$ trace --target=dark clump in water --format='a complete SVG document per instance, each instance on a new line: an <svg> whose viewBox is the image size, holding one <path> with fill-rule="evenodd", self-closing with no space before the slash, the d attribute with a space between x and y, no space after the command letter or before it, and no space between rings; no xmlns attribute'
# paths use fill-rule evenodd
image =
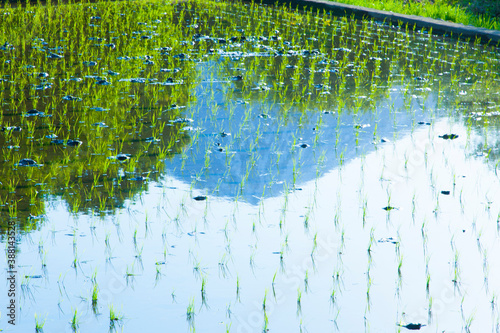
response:
<svg viewBox="0 0 500 333"><path fill-rule="evenodd" d="M18 164L20 166L37 166L38 164L37 162L32 159L28 158L23 158L25 159L21 159Z"/></svg>
<svg viewBox="0 0 500 333"><path fill-rule="evenodd" d="M419 330L423 327L427 325L423 324L419 324L421 323L414 324L416 323L409 323L411 324L403 325L398 325L400 326L410 330Z"/></svg>
<svg viewBox="0 0 500 333"><path fill-rule="evenodd" d="M126 161L130 159L131 155L129 154L118 154L116 157L117 160L122 161Z"/></svg>
<svg viewBox="0 0 500 333"><path fill-rule="evenodd" d="M446 140L451 140L455 139L459 137L457 134L445 134L441 136L438 137L445 139Z"/></svg>
<svg viewBox="0 0 500 333"><path fill-rule="evenodd" d="M2 132L9 131L21 132L22 130L23 129L19 126L6 126L8 127L2 126L1 132L2 130Z"/></svg>
<svg viewBox="0 0 500 333"><path fill-rule="evenodd" d="M43 115L43 112L39 111L35 109L31 109L26 112L26 116L28 117L33 116Z"/></svg>
<svg viewBox="0 0 500 333"><path fill-rule="evenodd" d="M79 140L77 140L69 139L66 144L69 146L75 147L76 146L80 146L83 142Z"/></svg>

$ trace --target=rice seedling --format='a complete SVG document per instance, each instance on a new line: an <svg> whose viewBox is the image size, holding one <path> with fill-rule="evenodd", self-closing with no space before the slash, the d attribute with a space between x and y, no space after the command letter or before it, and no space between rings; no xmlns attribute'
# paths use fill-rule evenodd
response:
<svg viewBox="0 0 500 333"><path fill-rule="evenodd" d="M80 324L78 311L76 308L73 312L73 315L70 324L71 324L71 328L73 332L78 332L79 326Z"/></svg>
<svg viewBox="0 0 500 333"><path fill-rule="evenodd" d="M296 299L297 307L297 316L301 316L300 315L302 312L302 305L301 301L302 297L302 292L300 288L298 288L297 291L297 301Z"/></svg>
<svg viewBox="0 0 500 333"><path fill-rule="evenodd" d="M110 331L115 330L117 324L120 325L122 324L123 319L123 315L116 311L114 308L113 304L110 304L109 307L109 327Z"/></svg>
<svg viewBox="0 0 500 333"><path fill-rule="evenodd" d="M204 305L207 309L208 308L206 292L206 278L204 277L202 277L201 286L201 291L200 289L201 297L201 301L203 307Z"/></svg>
<svg viewBox="0 0 500 333"><path fill-rule="evenodd" d="M398 284L401 285L402 283L402 274L403 260L403 256L404 255L400 254L398 260L397 272L398 276Z"/></svg>
<svg viewBox="0 0 500 333"><path fill-rule="evenodd" d="M194 298L191 298L187 307L186 312L186 319L189 325L191 331L194 331L195 310L194 305Z"/></svg>
<svg viewBox="0 0 500 333"><path fill-rule="evenodd" d="M91 304L93 313L96 315L98 314L98 307L99 289L97 283L93 283L92 293L91 298Z"/></svg>
<svg viewBox="0 0 500 333"><path fill-rule="evenodd" d="M35 329L36 333L41 333L43 332L43 328L45 324L46 320L46 318L43 319L43 321L38 320L40 319L38 315L35 312Z"/></svg>
<svg viewBox="0 0 500 333"><path fill-rule="evenodd" d="M460 258L459 253L457 249L456 248L454 253L453 270L453 278L452 280L455 285L458 285L460 282L460 275L459 256Z"/></svg>
<svg viewBox="0 0 500 333"><path fill-rule="evenodd" d="M465 323L464 328L465 332L470 333L471 331L471 327L473 322L475 318L475 313L471 313L467 318L465 321Z"/></svg>
<svg viewBox="0 0 500 333"><path fill-rule="evenodd" d="M241 293L240 295L241 290L240 287L240 283L239 276L237 276L236 281L236 300L239 302L241 302L241 297L240 299Z"/></svg>

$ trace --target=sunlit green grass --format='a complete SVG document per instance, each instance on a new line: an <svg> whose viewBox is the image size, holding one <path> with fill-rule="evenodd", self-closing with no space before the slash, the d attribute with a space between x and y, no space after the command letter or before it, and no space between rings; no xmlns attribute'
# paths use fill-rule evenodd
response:
<svg viewBox="0 0 500 333"><path fill-rule="evenodd" d="M474 15L459 5L451 5L450 1L442 0L437 0L432 3L426 0L420 2L414 1L388 0L335 0L335 2L361 6L397 13L421 16L474 26L497 30L500 29L500 23L498 18L480 14Z"/></svg>

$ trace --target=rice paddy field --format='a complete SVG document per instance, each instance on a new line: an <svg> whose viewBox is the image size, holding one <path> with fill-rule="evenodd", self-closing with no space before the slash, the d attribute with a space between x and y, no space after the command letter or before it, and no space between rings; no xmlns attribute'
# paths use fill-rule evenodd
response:
<svg viewBox="0 0 500 333"><path fill-rule="evenodd" d="M2 271L0 329L6 332L136 332L141 330L179 332L449 332L499 332L500 261L499 102L500 48L475 41L437 36L430 31L372 21L333 16L327 12L261 5L251 2L220 2L206 0L193 2L132 1L42 4L0 9L0 199L1 241L6 253L0 257Z"/></svg>

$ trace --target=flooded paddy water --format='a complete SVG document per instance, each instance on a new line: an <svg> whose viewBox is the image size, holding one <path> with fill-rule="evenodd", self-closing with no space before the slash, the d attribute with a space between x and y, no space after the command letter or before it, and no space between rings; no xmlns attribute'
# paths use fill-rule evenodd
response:
<svg viewBox="0 0 500 333"><path fill-rule="evenodd" d="M498 297L500 290L499 227L499 49L475 42L439 37L428 31L332 16L328 13L246 3L219 3L208 1L174 3L126 1L3 8L0 12L1 125L0 140L0 207L2 242L7 252L0 260L5 277L16 271L16 297L8 296L9 283L1 283L2 329L9 331L81 332L155 330L213 332L291 331L296 332L397 332L412 329L433 332L497 332L500 328ZM5 310L12 298L17 305L15 326L9 324ZM15 260L10 262L8 229L15 224Z"/></svg>

